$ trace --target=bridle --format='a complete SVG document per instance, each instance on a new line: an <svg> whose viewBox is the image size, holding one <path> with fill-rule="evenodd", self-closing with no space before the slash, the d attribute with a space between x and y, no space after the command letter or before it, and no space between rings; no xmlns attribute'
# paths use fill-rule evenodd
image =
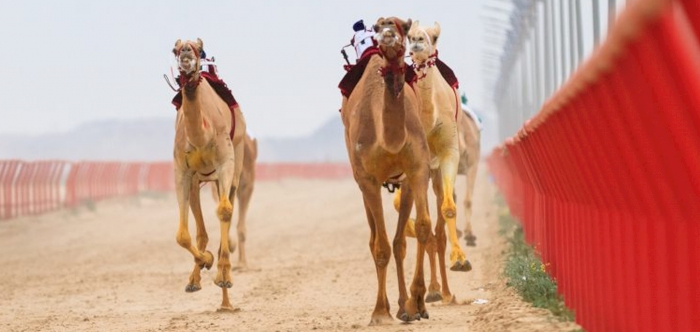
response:
<svg viewBox="0 0 700 332"><path fill-rule="evenodd" d="M388 66L381 67L379 70L379 74L383 77L390 73L397 75L404 75L405 71L405 66L402 65L399 60L403 57L399 56L393 59L388 57L382 52L382 56L386 59L389 64ZM405 34L401 25L397 20L393 20L394 25L396 28L396 32L398 36L398 42L401 44L397 50L397 54L405 55ZM380 49L381 52L381 46Z"/></svg>
<svg viewBox="0 0 700 332"><path fill-rule="evenodd" d="M435 52L430 55L427 60L422 63L417 65L414 62L413 67L414 71L418 74L419 74L416 79L416 80L420 80L426 77L427 75L427 70L432 67L435 66L437 59L438 55L438 51L436 49Z"/></svg>
<svg viewBox="0 0 700 332"><path fill-rule="evenodd" d="M192 91L198 86L202 79L202 77L199 73L199 54L195 54L195 61L197 64L194 69L194 70L189 73L185 73L180 66L180 56L182 48L187 45L191 48L193 53L198 53L199 48L191 42L189 42L182 45L175 51L175 55L177 59L178 63L178 68L179 72L178 83L182 91L183 87L186 91ZM196 76L194 80L192 78Z"/></svg>

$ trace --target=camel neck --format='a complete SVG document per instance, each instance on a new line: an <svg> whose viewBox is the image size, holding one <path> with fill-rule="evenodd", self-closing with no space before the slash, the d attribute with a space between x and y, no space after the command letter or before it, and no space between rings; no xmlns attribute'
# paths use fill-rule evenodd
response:
<svg viewBox="0 0 700 332"><path fill-rule="evenodd" d="M188 141L194 146L198 148L201 148L206 146L212 138L211 127L206 117L203 113L202 90L206 89L207 84L200 84L188 90L187 86L183 87L183 95L184 93L183 103L181 109L182 110L185 123L185 129Z"/></svg>
<svg viewBox="0 0 700 332"><path fill-rule="evenodd" d="M404 89L405 81L402 61L398 61L398 64L384 64L390 66L384 68L390 68L394 69L401 68L401 70L389 70L384 73L385 90L384 91L384 106L382 112L382 136L387 150L395 153L399 151L404 144L406 139L406 134L405 121L406 117L405 102L405 93Z"/></svg>

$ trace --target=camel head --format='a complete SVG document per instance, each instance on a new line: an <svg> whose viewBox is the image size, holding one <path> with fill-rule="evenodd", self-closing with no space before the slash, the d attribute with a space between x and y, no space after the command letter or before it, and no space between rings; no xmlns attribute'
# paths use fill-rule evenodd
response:
<svg viewBox="0 0 700 332"><path fill-rule="evenodd" d="M441 29L439 23L435 22L433 27L423 27L419 25L419 21L414 21L408 32L409 51L414 62L420 64L428 60L432 55L436 54L438 37L439 37Z"/></svg>
<svg viewBox="0 0 700 332"><path fill-rule="evenodd" d="M197 72L200 67L200 55L203 49L203 42L198 37L196 41L192 41L188 40L183 42L179 39L177 40L173 49L173 52L177 59L179 70L187 76L191 76L192 74Z"/></svg>
<svg viewBox="0 0 700 332"><path fill-rule="evenodd" d="M388 60L396 60L402 58L405 52L405 39L406 33L411 26L412 22L410 18L406 21L393 17L386 18L380 17L374 25L375 39L378 41L380 50Z"/></svg>

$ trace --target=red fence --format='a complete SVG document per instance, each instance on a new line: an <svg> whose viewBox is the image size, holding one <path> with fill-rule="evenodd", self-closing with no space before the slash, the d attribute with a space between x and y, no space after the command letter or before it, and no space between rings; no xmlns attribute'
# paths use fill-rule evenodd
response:
<svg viewBox="0 0 700 332"><path fill-rule="evenodd" d="M534 245L556 280L568 306L576 311L576 319L587 331L700 331L700 2L696 0L680 1L640 0L630 4L616 23L606 42L514 137L493 152L487 162L514 215L522 222L527 241Z"/></svg>
<svg viewBox="0 0 700 332"><path fill-rule="evenodd" d="M174 189L173 162L139 163L117 162L88 162L44 161L26 162L15 160L0 161L0 220L27 215L38 214L65 207L72 207L87 201L97 201L107 198L132 195L146 191L170 191ZM269 164L261 163L256 166L256 181L277 180L285 178L330 179L349 178L352 174L349 164L316 163L302 164Z"/></svg>

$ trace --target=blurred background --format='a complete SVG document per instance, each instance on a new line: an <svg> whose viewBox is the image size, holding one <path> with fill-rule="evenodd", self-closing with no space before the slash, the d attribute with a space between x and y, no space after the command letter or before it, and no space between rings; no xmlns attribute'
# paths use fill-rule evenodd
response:
<svg viewBox="0 0 700 332"><path fill-rule="evenodd" d="M0 108L0 159L38 159L147 161L171 159L175 110L170 101L174 94L161 77L173 62L171 51L176 40L202 38L208 56L215 56L220 73L240 103L251 133L260 140L260 161L345 161L346 155L338 111L341 99L337 85L344 73L340 48L350 42L353 23L362 18L370 26L379 16L395 16L420 20L423 25L441 24L440 58L453 68L460 81L460 90L468 96L469 104L485 122L481 151L487 154L500 138L512 133L527 115L537 110L543 99L574 67L566 62L545 89L545 80L538 80L543 86L525 93L525 100L505 100L497 96L510 88L522 90L527 84L518 77L518 87L511 81L522 74L535 77L535 65L519 70L517 46L534 36L535 29L540 34L538 63L544 65L545 31L550 31L555 38L579 38L576 62L593 50L595 32L604 36L610 7L624 6L624 1L550 1L555 25L545 30L545 1L472 0L468 1L385 1L372 3L315 1L214 1L196 5L183 1L133 1L103 2L69 1L18 1L5 3L0 14L0 38L5 56L4 79L0 81L3 104ZM515 102L526 104L523 114L511 114L506 111ZM555 60L566 56L570 45L553 49ZM575 20L578 35L570 30L570 18ZM529 46L523 53L528 58L535 47ZM597 31L593 29L595 17L599 19Z"/></svg>

